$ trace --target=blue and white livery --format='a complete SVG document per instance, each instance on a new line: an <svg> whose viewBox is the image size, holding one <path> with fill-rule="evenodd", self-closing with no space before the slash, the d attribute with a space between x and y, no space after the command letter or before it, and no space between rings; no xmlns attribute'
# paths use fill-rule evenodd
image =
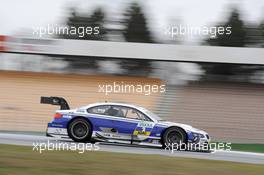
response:
<svg viewBox="0 0 264 175"><path fill-rule="evenodd" d="M209 135L204 131L194 128L189 125L166 121L144 108L139 106L122 103L113 103L109 102L101 103L95 103L75 109L70 109L68 103L62 97L41 97L41 103L43 103L61 106L61 110L57 110L55 114L52 122L48 123L47 132L47 136L64 138L62 137L69 137L73 140L79 142L99 142L97 141L105 142L129 144L155 146L166 147L166 145L174 143L194 143L203 145L207 144L208 146L210 140Z"/></svg>

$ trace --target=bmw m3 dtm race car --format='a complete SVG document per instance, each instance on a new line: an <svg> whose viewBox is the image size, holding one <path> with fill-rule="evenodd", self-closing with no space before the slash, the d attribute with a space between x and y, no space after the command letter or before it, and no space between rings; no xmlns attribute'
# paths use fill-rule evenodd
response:
<svg viewBox="0 0 264 175"><path fill-rule="evenodd" d="M172 144L186 143L192 143L202 145L208 145L210 140L209 135L204 131L195 128L189 125L166 121L150 111L142 107L134 105L122 103L115 103L109 102L92 104L75 109L70 109L66 100L61 97L41 97L41 103L55 105L59 105L61 109L56 111L53 120L48 124L46 134L51 137L66 138L70 138L77 142L106 142L128 144L165 147Z"/></svg>

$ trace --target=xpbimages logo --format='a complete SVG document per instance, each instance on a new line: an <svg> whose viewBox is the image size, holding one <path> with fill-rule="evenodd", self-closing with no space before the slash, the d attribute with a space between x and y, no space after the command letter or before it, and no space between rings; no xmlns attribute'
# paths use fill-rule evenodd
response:
<svg viewBox="0 0 264 175"><path fill-rule="evenodd" d="M87 35L98 35L100 34L100 30L99 26L91 27L93 26L77 26L79 27L71 26L61 26L57 24L49 24L46 26L33 27L33 35L40 37L42 37L46 35L69 35L76 36L80 38L82 38L86 36Z"/></svg>
<svg viewBox="0 0 264 175"><path fill-rule="evenodd" d="M175 26L169 26L165 28L165 35L167 35L173 38L180 36L193 36L198 35L202 36L203 35L208 36L211 38L216 38L216 36L221 35L231 35L232 31L232 27L230 26L210 26L212 27L205 26L201 27L184 25L179 24L181 25Z"/></svg>
<svg viewBox="0 0 264 175"><path fill-rule="evenodd" d="M111 93L140 93L145 95L149 95L159 93L164 93L166 90L166 85L150 84L126 84L123 82L119 83L115 82L108 84L102 84L98 85L98 92L102 93L106 93L104 94L107 95Z"/></svg>
<svg viewBox="0 0 264 175"><path fill-rule="evenodd" d="M68 142L64 142L52 141L52 142L48 140L47 142L33 142L33 148L32 150L40 153L40 154L44 152L42 151L62 151L66 150L71 151L76 151L81 154L85 152L86 151L98 151L100 148L98 144L96 142L95 144L89 143L80 143Z"/></svg>
<svg viewBox="0 0 264 175"><path fill-rule="evenodd" d="M220 143L222 142L216 143L207 143L209 144L201 143L184 143L181 141L178 143L166 143L165 146L165 150L169 151L172 153L174 153L174 151L187 151L185 150L192 151L209 152L214 153L218 151L231 151L232 147L231 148L231 143Z"/></svg>

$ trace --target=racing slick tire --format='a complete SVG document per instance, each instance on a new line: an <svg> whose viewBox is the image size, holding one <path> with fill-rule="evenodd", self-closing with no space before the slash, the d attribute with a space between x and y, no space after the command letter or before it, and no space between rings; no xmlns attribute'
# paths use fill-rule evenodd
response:
<svg viewBox="0 0 264 175"><path fill-rule="evenodd" d="M172 128L168 128L164 133L162 137L162 140L163 148L169 147L171 149L180 150L186 150L187 148L187 135L185 131L181 128L177 127L170 127Z"/></svg>
<svg viewBox="0 0 264 175"><path fill-rule="evenodd" d="M90 142L92 133L92 129L91 125L88 121L83 118L78 118L76 119L75 119L69 124L68 129L68 134L70 138L76 142Z"/></svg>

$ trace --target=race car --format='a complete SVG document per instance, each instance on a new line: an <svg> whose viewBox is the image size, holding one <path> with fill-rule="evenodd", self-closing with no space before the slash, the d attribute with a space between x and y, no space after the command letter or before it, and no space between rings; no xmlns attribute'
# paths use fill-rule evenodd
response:
<svg viewBox="0 0 264 175"><path fill-rule="evenodd" d="M209 135L204 131L195 128L189 125L166 121L150 111L140 106L123 103L119 103L107 102L90 104L76 109L71 109L65 99L61 97L41 97L41 103L55 105L59 105L60 109L55 112L53 121L48 124L46 134L51 137L66 138L70 138L74 141L79 142L105 142L140 145L166 147L169 145L182 143L186 144L191 143L202 145L208 145L210 141Z"/></svg>

